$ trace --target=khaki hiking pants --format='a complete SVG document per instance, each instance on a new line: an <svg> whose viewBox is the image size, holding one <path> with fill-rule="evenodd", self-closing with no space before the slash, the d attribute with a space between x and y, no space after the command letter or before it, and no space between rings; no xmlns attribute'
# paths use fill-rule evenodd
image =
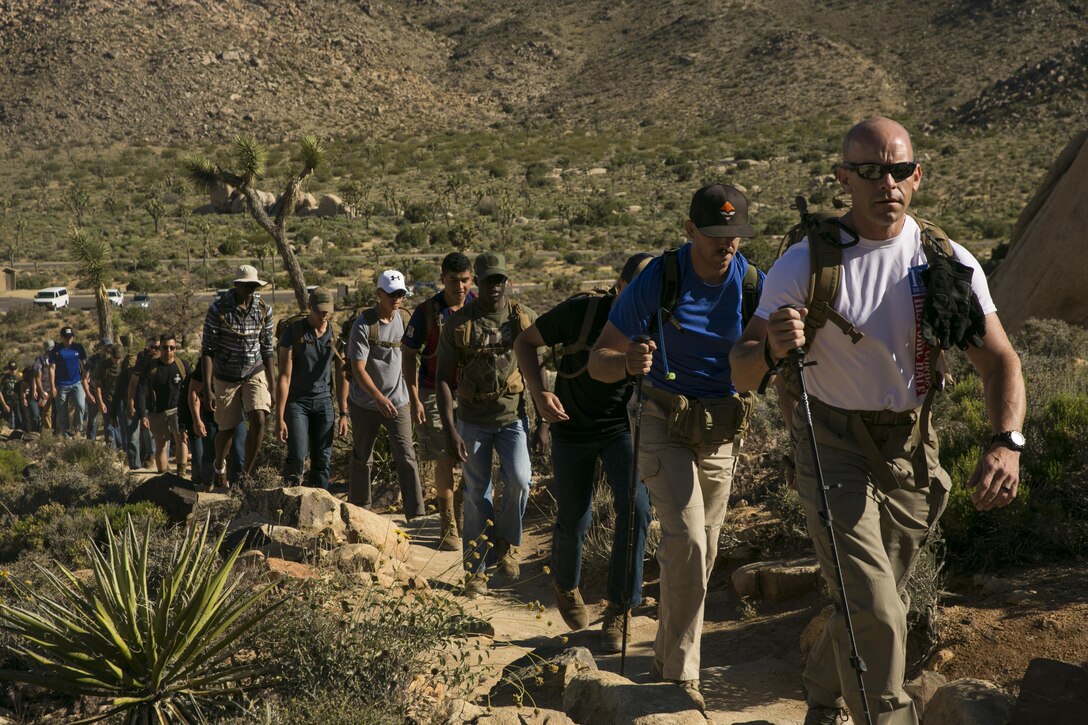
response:
<svg viewBox="0 0 1088 725"><path fill-rule="evenodd" d="M946 504L951 480L939 464L936 438L923 445L916 412L893 413L886 411L862 414L865 427L893 473L882 484L871 474L869 460L856 438L857 416L813 401L814 426L825 484L837 486L827 492L833 519L834 533L859 653L867 668L864 681L870 713L875 725L917 725L919 719L910 697L904 692L908 599L905 586L917 558ZM838 604L839 592L825 527L820 515L822 509L807 432L798 407L793 418L798 489L822 572L836 601L836 609L809 654L803 677L810 705L834 707L848 706L855 722L864 722L856 674L851 666L849 640Z"/></svg>
<svg viewBox="0 0 1088 725"><path fill-rule="evenodd" d="M659 623L655 644L655 660L663 677L670 680L697 680L700 676L700 645L707 585L716 556L718 539L725 516L736 463L732 440L715 445L691 447L671 441L667 432L667 410L648 398L643 404L638 461L639 468L660 522L662 538L656 554L660 567Z"/></svg>

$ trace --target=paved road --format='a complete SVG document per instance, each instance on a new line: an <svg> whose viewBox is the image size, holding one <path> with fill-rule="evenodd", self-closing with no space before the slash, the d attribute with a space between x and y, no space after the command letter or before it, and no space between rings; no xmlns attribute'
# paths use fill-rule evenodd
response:
<svg viewBox="0 0 1088 725"><path fill-rule="evenodd" d="M5 312L17 305L32 305L32 297L16 296L8 293L0 295L0 311ZM95 308L95 297L90 294L70 294L70 307L74 309L91 310ZM194 295L198 306L206 306L214 299L214 292L203 292ZM151 293L152 306L158 301L171 297L171 293ZM125 294L125 304L131 304L132 294ZM289 294L281 291L277 295L277 301L281 296L285 297Z"/></svg>

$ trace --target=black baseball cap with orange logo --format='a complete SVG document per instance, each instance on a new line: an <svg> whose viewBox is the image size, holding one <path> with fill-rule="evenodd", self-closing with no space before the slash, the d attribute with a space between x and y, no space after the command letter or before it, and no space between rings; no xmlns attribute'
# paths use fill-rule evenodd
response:
<svg viewBox="0 0 1088 725"><path fill-rule="evenodd" d="M741 192L732 186L723 184L710 184L699 189L692 198L689 213L689 218L702 234L710 237L725 238L739 237L746 238L754 237L756 233L754 229L748 222L748 202Z"/></svg>

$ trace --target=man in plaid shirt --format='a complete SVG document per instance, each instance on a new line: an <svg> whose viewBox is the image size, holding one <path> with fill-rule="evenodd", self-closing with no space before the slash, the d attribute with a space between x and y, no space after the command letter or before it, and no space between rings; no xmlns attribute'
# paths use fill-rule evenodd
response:
<svg viewBox="0 0 1088 725"><path fill-rule="evenodd" d="M274 409L273 326L273 310L256 292L256 288L266 285L252 265L243 265L238 268L233 288L210 305L204 323L201 362L205 403L213 412L218 429L215 439L215 449L213 485L227 487L226 457L234 436L235 428L245 419L248 424L242 478L251 475L262 440L267 416Z"/></svg>

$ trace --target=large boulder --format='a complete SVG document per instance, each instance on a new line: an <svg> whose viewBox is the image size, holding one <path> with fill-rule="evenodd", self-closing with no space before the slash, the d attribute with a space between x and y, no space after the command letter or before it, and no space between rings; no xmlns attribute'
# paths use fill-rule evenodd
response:
<svg viewBox="0 0 1088 725"><path fill-rule="evenodd" d="M564 712L580 725L705 725L707 719L695 706L691 698L674 684L666 683L647 685L637 685L626 678L611 672L595 670L583 670L574 676L568 684L563 695Z"/></svg>
<svg viewBox="0 0 1088 725"><path fill-rule="evenodd" d="M757 562L740 567L734 571L731 579L735 589L740 597L761 597L772 602L781 602L801 596L817 589L820 581L819 566L814 559L795 559L795 560L775 562Z"/></svg>
<svg viewBox="0 0 1088 725"><path fill-rule="evenodd" d="M1038 723L1049 725L1081 725L1088 722L1088 668L1060 661L1036 657L1030 662L1021 684L1020 693L1009 725L1034 725Z"/></svg>
<svg viewBox="0 0 1088 725"><path fill-rule="evenodd" d="M513 704L518 697L524 702L532 702L540 708L563 708L563 692L572 679L582 671L597 670L596 662L589 650L583 647L574 647L558 651L553 648L540 648L508 665L500 682L492 688L488 701L493 705Z"/></svg>
<svg viewBox="0 0 1088 725"><path fill-rule="evenodd" d="M321 217L335 217L340 213L343 207L343 200L338 196L330 194L321 195L315 215Z"/></svg>
<svg viewBox="0 0 1088 725"><path fill-rule="evenodd" d="M213 517L226 516L233 513L238 504L231 496L223 493L199 492L192 489L190 481L173 473L168 472L148 478L129 494L126 500L130 503L146 501L154 504L165 511L170 522L176 524L202 519L211 513Z"/></svg>
<svg viewBox="0 0 1088 725"><path fill-rule="evenodd" d="M917 714L922 717L929 703L940 688L947 684L947 678L939 673L923 670L916 679L906 682L903 689L913 700Z"/></svg>
<svg viewBox="0 0 1088 725"><path fill-rule="evenodd" d="M231 203L235 190L233 186L221 182L217 182L210 192L210 202L217 213L227 213L230 211Z"/></svg>
<svg viewBox="0 0 1088 725"><path fill-rule="evenodd" d="M1016 332L1028 318L1054 318L1082 326L1088 318L1088 298L1083 294L1082 281L1088 274L1088 249L1084 244L1088 218L1088 130L1082 130L1074 136L1052 165L1033 198L1022 211L1012 232L1007 254L989 280L990 289L1005 329Z"/></svg>
<svg viewBox="0 0 1088 725"><path fill-rule="evenodd" d="M1012 713L1014 701L1010 694L992 682L967 678L953 681L939 688L927 706L922 719L922 725L991 725L1007 723Z"/></svg>

